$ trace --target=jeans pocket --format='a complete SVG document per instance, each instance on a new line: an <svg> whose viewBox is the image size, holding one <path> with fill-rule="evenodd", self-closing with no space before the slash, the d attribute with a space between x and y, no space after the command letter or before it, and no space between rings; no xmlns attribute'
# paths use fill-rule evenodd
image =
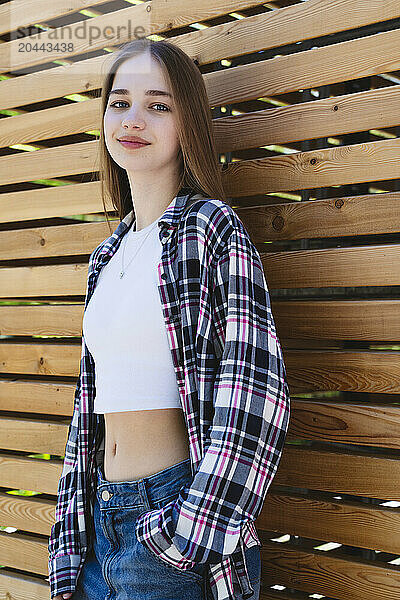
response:
<svg viewBox="0 0 400 600"><path fill-rule="evenodd" d="M173 551L174 546L171 540L173 560L168 554L168 551L157 553L152 547L148 547L144 542L141 543L147 556L148 556L166 569L165 573L172 575L176 574L185 579L191 579L192 581L203 582L204 576L206 569L206 564L195 564L188 569L180 569L175 563L179 562L179 556L182 556L182 563L184 558L177 548ZM166 494L160 498L149 500L149 508L141 512L137 518L147 511L160 510L176 500L182 487L190 484L192 477L190 473L177 475L168 473L168 477L171 477L170 484L165 487ZM175 466L180 465L182 461Z"/></svg>
<svg viewBox="0 0 400 600"><path fill-rule="evenodd" d="M162 557L142 543L145 553L164 567L171 574L175 573L184 578L199 582L203 580L205 569L206 568L205 564L195 564L192 568L184 570L170 563ZM155 501L151 502L151 506L150 510L162 509L164 507L170 502L174 501L177 497L179 492L178 491Z"/></svg>
<svg viewBox="0 0 400 600"><path fill-rule="evenodd" d="M150 559L158 563L159 566L165 570L161 571L167 576L176 575L184 579L190 580L194 582L200 583L203 581L205 569L205 564L196 564L190 569L186 570L180 569L174 565L170 564L160 556L158 555L143 544L140 544L149 558Z"/></svg>

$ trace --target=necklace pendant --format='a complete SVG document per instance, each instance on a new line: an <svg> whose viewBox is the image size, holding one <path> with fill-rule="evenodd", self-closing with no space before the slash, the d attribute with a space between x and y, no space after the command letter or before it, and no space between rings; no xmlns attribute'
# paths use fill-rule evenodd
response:
<svg viewBox="0 0 400 600"><path fill-rule="evenodd" d="M124 274L124 271L121 271L120 274L120 278L122 278Z"/></svg>

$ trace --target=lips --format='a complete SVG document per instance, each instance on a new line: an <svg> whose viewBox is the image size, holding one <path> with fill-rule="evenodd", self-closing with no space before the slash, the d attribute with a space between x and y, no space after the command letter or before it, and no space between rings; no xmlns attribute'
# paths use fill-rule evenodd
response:
<svg viewBox="0 0 400 600"><path fill-rule="evenodd" d="M150 144L147 144L135 142L124 141L120 141L121 145L126 149L140 149L146 147Z"/></svg>
<svg viewBox="0 0 400 600"><path fill-rule="evenodd" d="M117 138L119 142L125 142L141 144L145 145L149 145L151 143L146 140L137 136L124 136L120 138Z"/></svg>

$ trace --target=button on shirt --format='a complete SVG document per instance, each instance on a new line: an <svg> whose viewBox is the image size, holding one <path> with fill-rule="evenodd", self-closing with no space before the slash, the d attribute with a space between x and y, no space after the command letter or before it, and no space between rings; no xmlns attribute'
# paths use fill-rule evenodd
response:
<svg viewBox="0 0 400 600"><path fill-rule="evenodd" d="M251 597L254 590L250 583L244 554L247 547L260 543L254 523L259 515L279 464L289 423L290 401L284 362L271 311L269 295L260 256L243 224L233 209L223 201L197 195L189 188L182 188L159 219L159 236L163 245L160 262L157 268L161 305L182 406L188 430L192 482L181 488L178 497L161 508L147 511L138 517L136 524L136 538L161 560L179 569L190 570L196 563L206 563L206 572L213 600L235 600L232 575L234 570L243 597ZM79 376L75 391L74 411L68 434L63 469L59 482L55 521L49 540L49 578L52 598L57 594L73 591L93 537L93 497L96 478L93 458L104 426L103 415L94 413L95 379L94 362L83 337ZM99 245L90 256L86 294L85 309L94 290L100 271L117 250L133 219L133 210L122 219L112 235Z"/></svg>

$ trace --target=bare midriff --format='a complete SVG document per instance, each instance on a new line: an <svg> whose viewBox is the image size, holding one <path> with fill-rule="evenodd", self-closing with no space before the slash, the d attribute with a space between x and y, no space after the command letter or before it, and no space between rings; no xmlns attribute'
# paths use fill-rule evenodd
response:
<svg viewBox="0 0 400 600"><path fill-rule="evenodd" d="M104 469L104 476L110 482L135 480L149 476L177 463L189 458L189 439L184 415L181 408L166 408L160 409L118 412L104 414L105 424Z"/></svg>

